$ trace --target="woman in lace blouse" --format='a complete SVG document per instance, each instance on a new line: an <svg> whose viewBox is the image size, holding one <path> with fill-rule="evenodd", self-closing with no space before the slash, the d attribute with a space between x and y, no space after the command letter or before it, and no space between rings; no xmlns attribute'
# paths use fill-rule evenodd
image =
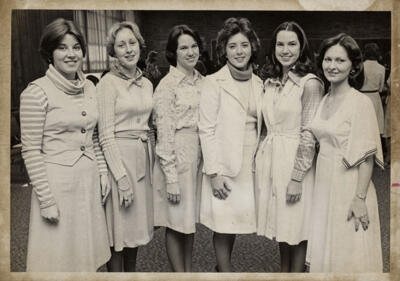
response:
<svg viewBox="0 0 400 281"><path fill-rule="evenodd" d="M170 65L169 73L161 80L154 93L154 116L157 133L156 153L158 158L154 171L155 225L166 227L166 247L169 260L174 271L192 271L191 261L194 237L198 220L199 190L199 181L201 173L200 164L201 156L198 132L198 112L200 97L200 88L204 78L194 68L198 60L201 47L201 41L197 33L184 24L173 27L169 35L166 51L166 57Z"/></svg>

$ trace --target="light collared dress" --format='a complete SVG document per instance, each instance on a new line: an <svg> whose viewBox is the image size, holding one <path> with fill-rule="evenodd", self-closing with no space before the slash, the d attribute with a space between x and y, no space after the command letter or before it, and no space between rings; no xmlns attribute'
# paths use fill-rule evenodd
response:
<svg viewBox="0 0 400 281"><path fill-rule="evenodd" d="M376 163L383 169L383 157L378 126L373 106L369 98L352 88L346 95L345 99L335 113L327 119L323 119L321 113L328 95L323 98L315 117L309 127L320 144L316 167L315 189L312 206L312 223L307 252L307 260L310 264L310 272L329 272L352 273L382 272L382 256L379 215L377 197L374 184L370 179L366 200L366 204L370 223L366 232L360 227L356 233L353 219L347 220L348 212L352 201L356 194L359 176L359 165L364 162L367 157L374 157Z"/></svg>
<svg viewBox="0 0 400 281"><path fill-rule="evenodd" d="M313 162L315 151L315 141L311 132L304 130L313 118L323 94L323 82L313 74L308 74L304 77L300 77L290 71L288 81L283 86L277 79L267 79L265 83L265 90L262 103L262 111L267 130L267 136L261 143L257 152L256 161L256 189L257 211L257 234L273 239L279 242L285 242L291 245L296 245L303 241L308 239L313 191L314 187L314 169ZM302 183L302 190L301 199L293 204L287 203L286 198L288 184L292 179ZM306 87L306 82L316 81L313 85Z"/></svg>
<svg viewBox="0 0 400 281"><path fill-rule="evenodd" d="M95 128L98 118L98 114L95 87L89 80L85 80L83 73L78 72L79 79L74 83L64 77L50 64L46 75L30 83L21 95L21 105L20 109L22 153L33 188L31 204L27 260L27 271L59 271L72 272L95 271L110 258L105 216L101 201L100 173L107 176L107 170L103 155L100 149ZM59 223L51 223L41 216L41 210L55 205L59 211Z"/></svg>
<svg viewBox="0 0 400 281"><path fill-rule="evenodd" d="M201 157L200 142L198 132L198 126L200 95L200 90L204 79L196 69L193 81L189 80L181 71L171 65L169 72L160 82L154 93L154 118L157 129L157 139L156 150L157 158L154 169L154 215L155 225L168 227L182 233L190 234L196 232L196 225L199 221L199 210L201 178ZM178 183L181 197L179 204L172 204L167 200L166 183Z"/></svg>
<svg viewBox="0 0 400 281"><path fill-rule="evenodd" d="M143 77L141 71L137 69L136 78L128 78L116 68L103 77L97 85L97 90L99 109L99 135L100 141L110 173L111 192L105 204L108 233L111 247L114 247L115 251L121 251L126 247L132 248L147 244L153 238L153 192L151 182L152 161L151 146L148 137L149 125L148 125L153 106L152 96L153 92L152 84L147 78ZM127 208L119 205L119 197L117 181L121 181L124 185L133 187L134 197L133 203Z"/></svg>

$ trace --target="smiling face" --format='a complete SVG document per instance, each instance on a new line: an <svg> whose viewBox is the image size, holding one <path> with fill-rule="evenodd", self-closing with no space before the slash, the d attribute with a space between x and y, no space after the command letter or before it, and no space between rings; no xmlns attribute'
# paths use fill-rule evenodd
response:
<svg viewBox="0 0 400 281"><path fill-rule="evenodd" d="M242 70L246 70L248 68L248 64L252 54L252 50L251 45L249 39L245 35L241 33L237 33L229 38L226 47L226 55L227 59L232 65L238 69Z"/></svg>
<svg viewBox="0 0 400 281"><path fill-rule="evenodd" d="M349 75L352 68L352 63L349 58L346 49L341 46L337 44L327 49L324 56L322 63L322 68L325 76L328 81L332 84L339 84L348 80Z"/></svg>
<svg viewBox="0 0 400 281"><path fill-rule="evenodd" d="M81 65L83 57L83 52L81 46L77 40L74 36L70 34L66 34L63 38L60 43L57 47L53 52L53 64L56 70L62 74L66 78L70 80L75 79L77 72Z"/></svg>
<svg viewBox="0 0 400 281"><path fill-rule="evenodd" d="M140 46L139 42L133 33L131 29L127 28L123 28L118 31L115 37L114 50L115 56L118 60L122 66L128 69L132 69L135 68L140 57Z"/></svg>
<svg viewBox="0 0 400 281"><path fill-rule="evenodd" d="M282 66L284 70L289 69L296 63L300 55L300 43L298 37L296 33L292 31L281 30L277 34L275 49L275 55L277 59Z"/></svg>
<svg viewBox="0 0 400 281"><path fill-rule="evenodd" d="M194 68L199 58L199 47L197 43L192 36L191 36L187 34L181 34L177 40L178 44L176 54L177 68L180 69L190 72L193 71Z"/></svg>

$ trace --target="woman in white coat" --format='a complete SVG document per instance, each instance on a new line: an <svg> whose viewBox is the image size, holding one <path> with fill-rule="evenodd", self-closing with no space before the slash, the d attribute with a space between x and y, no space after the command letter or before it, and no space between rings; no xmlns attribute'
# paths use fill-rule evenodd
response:
<svg viewBox="0 0 400 281"><path fill-rule="evenodd" d="M200 214L200 222L214 231L213 241L217 262L217 271L232 271L232 266L230 260L236 234L247 234L256 232L256 215L255 210L253 166L255 153L260 134L261 122L261 114L260 101L263 88L261 79L252 73L252 61L256 56L259 50L259 40L248 19L242 18L229 18L225 22L217 37L217 50L218 58L221 63L226 63L218 72L206 77L201 95L200 110L199 132L204 162L204 173L202 187Z"/></svg>

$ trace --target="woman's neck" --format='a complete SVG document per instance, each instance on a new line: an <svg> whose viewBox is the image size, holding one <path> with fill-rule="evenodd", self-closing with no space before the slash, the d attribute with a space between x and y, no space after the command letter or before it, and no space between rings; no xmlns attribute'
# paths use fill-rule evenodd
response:
<svg viewBox="0 0 400 281"><path fill-rule="evenodd" d="M137 68L136 66L128 68L121 64L121 68L124 73L128 76L134 78L136 76L136 72Z"/></svg>
<svg viewBox="0 0 400 281"><path fill-rule="evenodd" d="M335 84L337 83L332 84L331 82L330 93L330 95L333 96L341 96L345 94L351 87L348 82L348 80L347 80L340 83Z"/></svg>
<svg viewBox="0 0 400 281"><path fill-rule="evenodd" d="M178 65L175 67L187 77L190 79L193 79L194 77L194 68L192 68L188 69L183 67L179 65Z"/></svg>

